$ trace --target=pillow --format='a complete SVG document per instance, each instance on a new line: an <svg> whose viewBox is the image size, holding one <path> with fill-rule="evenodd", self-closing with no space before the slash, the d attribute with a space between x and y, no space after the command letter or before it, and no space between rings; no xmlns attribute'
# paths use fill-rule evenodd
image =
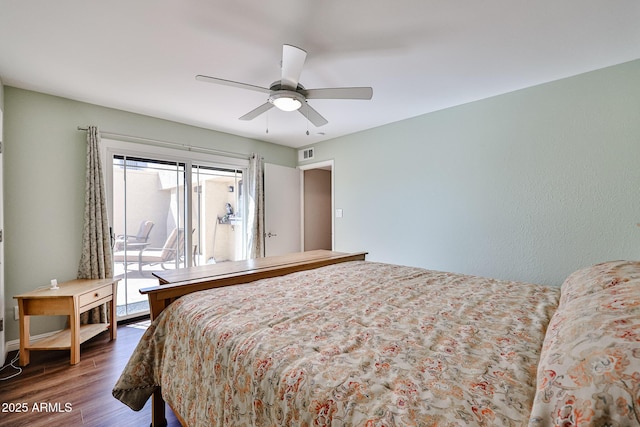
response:
<svg viewBox="0 0 640 427"><path fill-rule="evenodd" d="M529 422L529 426L617 426L640 425L640 262L615 261L594 266L576 272L569 276L561 288L562 292L559 306L552 318L546 333L537 372L537 389Z"/></svg>
<svg viewBox="0 0 640 427"><path fill-rule="evenodd" d="M640 262L620 261L613 261L595 265L590 267L579 270L573 273L566 279L561 288L562 292L560 301L560 305L577 298L585 297L592 294L617 285L621 283L633 280L637 281L640 280Z"/></svg>

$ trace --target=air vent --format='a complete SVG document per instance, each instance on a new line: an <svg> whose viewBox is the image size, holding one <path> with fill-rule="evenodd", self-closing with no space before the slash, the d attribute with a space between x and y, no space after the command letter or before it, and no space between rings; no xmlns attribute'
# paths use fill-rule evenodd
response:
<svg viewBox="0 0 640 427"><path fill-rule="evenodd" d="M299 150L299 161L304 161L313 159L315 150L312 146L311 148L303 149L304 150Z"/></svg>

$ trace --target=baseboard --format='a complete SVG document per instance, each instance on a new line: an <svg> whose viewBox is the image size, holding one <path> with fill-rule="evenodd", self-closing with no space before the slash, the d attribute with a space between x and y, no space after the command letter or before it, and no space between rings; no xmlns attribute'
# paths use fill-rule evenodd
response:
<svg viewBox="0 0 640 427"><path fill-rule="evenodd" d="M16 351L20 349L20 343L19 338L15 340L7 341L5 344L5 360L8 353L12 351ZM37 335L31 336L31 340L35 340L48 337L58 333L63 329Z"/></svg>

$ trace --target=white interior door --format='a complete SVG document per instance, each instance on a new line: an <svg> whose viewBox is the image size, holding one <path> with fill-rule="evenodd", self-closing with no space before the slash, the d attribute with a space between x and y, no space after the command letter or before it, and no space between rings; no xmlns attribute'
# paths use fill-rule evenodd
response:
<svg viewBox="0 0 640 427"><path fill-rule="evenodd" d="M301 206L300 173L298 169L273 164L265 163L264 168L265 225L265 256L274 256L301 251Z"/></svg>

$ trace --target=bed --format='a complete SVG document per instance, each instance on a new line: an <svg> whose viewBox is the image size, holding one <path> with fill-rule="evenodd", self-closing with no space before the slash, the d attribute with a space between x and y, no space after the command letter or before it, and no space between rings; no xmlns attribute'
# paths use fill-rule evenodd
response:
<svg viewBox="0 0 640 427"><path fill-rule="evenodd" d="M601 264L572 273L561 288L500 280L366 261L347 261L242 284L189 293L172 302L156 316L115 385L112 395L136 411L142 408L151 395L161 395L185 426L274 425L391 426L395 425L460 426L639 425L640 409L640 263L620 261Z"/></svg>

